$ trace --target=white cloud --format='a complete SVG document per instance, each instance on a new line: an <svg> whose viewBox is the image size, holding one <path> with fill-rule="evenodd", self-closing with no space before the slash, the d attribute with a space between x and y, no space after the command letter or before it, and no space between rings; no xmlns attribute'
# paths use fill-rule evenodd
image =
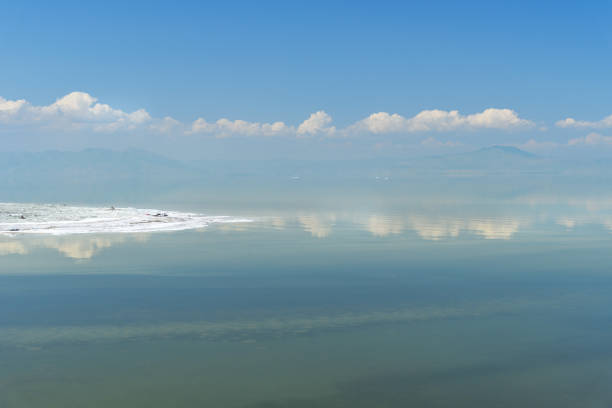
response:
<svg viewBox="0 0 612 408"><path fill-rule="evenodd" d="M47 105L34 105L23 99L10 100L0 97L0 126L32 127L42 131L50 129L55 131L82 130L90 130L96 132L114 132L130 130L152 131L160 133L172 134L197 133L209 134L220 138L234 136L264 137L277 135L296 137L319 136L349 136L367 133L375 134L423 132L468 131L483 129L511 129L534 126L533 122L520 118L516 112L510 109L502 109L490 108L478 113L463 115L457 111L425 110L410 118L385 112L375 113L344 128L338 129L332 125L332 117L322 109L313 113L299 125L289 125L282 121L278 121L267 123L223 118L210 122L201 117L190 123L183 123L171 117L153 118L144 108L129 112L98 102L97 98L85 92L72 92ZM453 146L452 142L441 143L433 139L425 139L424 145Z"/></svg>
<svg viewBox="0 0 612 408"><path fill-rule="evenodd" d="M583 137L575 138L568 141L568 146L587 145L603 145L612 144L612 136L604 136L600 134L596 133L590 133Z"/></svg>
<svg viewBox="0 0 612 408"><path fill-rule="evenodd" d="M286 125L282 122L268 123L249 122L240 120L231 121L227 119L221 119L215 122L208 122L202 117L193 122L189 133L207 133L214 134L218 137L227 137L233 135L264 136L283 134L301 137L315 135L333 136L338 135L348 136L363 133L381 134L386 133L414 132L492 129L511 129L534 126L533 122L521 118L511 109L495 109L491 108L479 113L468 115L462 115L455 111L429 110L423 111L411 118L406 118L398 114L391 114L384 112L375 113L361 120L346 128L340 130L331 125L332 117L324 111L318 111L313 113L296 128ZM452 146L457 144L452 142L441 143L437 141L438 145ZM434 139L425 140L424 144L431 144L436 143Z"/></svg>
<svg viewBox="0 0 612 408"><path fill-rule="evenodd" d="M13 101L4 99L5 98L0 97L0 121L8 121L12 117L18 114L21 110L27 103L25 100L17 100Z"/></svg>
<svg viewBox="0 0 612 408"><path fill-rule="evenodd" d="M146 110L140 109L130 113L112 107L106 104L96 103L98 99L84 92L72 92L58 99L50 105L39 106L33 105L23 99L11 101L0 97L0 123L8 124L31 125L64 129L77 129L89 128L95 131L114 131L122 129L133 129L150 121L151 117Z"/></svg>
<svg viewBox="0 0 612 408"><path fill-rule="evenodd" d="M567 128L612 128L612 115L610 115L598 121L582 121L576 120L572 118L567 118L556 122L556 127Z"/></svg>
<svg viewBox="0 0 612 408"><path fill-rule="evenodd" d="M162 133L171 133L180 129L183 128L183 124L168 115L160 120L155 121L150 125L150 129Z"/></svg>
<svg viewBox="0 0 612 408"><path fill-rule="evenodd" d="M371 133L385 133L398 132L407 127L408 126L407 119L397 114L391 114L384 112L378 112L380 113L375 113L364 119L354 125L357 129L364 129Z"/></svg>
<svg viewBox="0 0 612 408"><path fill-rule="evenodd" d="M321 134L332 135L336 129L332 126L328 126L332 121L332 117L325 112L321 110L311 114L309 118L302 122L297 129L297 135L300 136Z"/></svg>
<svg viewBox="0 0 612 408"><path fill-rule="evenodd" d="M334 134L336 130L334 126L329 126L332 120L331 116L322 110L314 113L297 127L289 126L281 121L270 123L249 122L242 120L231 120L224 118L220 119L215 122L209 122L202 118L196 119L192 124L189 133L205 133L213 135L219 138L234 136L267 136L288 135L300 137L319 134L328 135Z"/></svg>
<svg viewBox="0 0 612 408"><path fill-rule="evenodd" d="M468 115L461 115L458 111L428 110L422 111L410 119L397 114L390 114L386 112L375 113L353 125L352 129L356 131L364 131L376 134L381 133L387 133L440 131L491 129L509 129L533 126L533 122L520 118L515 111L508 109L500 109L490 108L479 113Z"/></svg>
<svg viewBox="0 0 612 408"><path fill-rule="evenodd" d="M189 133L208 133L213 134L217 137L228 137L233 135L254 136L272 136L286 134L292 132L292 128L288 127L284 122L265 123L251 122L240 120L236 120L232 121L225 118L220 119L215 122L207 122L204 118L199 118L193 122Z"/></svg>

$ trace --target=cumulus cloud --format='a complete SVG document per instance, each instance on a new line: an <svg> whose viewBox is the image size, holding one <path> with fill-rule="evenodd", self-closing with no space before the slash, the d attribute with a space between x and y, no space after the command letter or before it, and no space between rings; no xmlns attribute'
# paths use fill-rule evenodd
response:
<svg viewBox="0 0 612 408"><path fill-rule="evenodd" d="M334 126L328 126L332 121L332 117L325 112L321 110L311 114L309 118L302 122L297 129L297 135L300 136L321 134L332 135L336 130Z"/></svg>
<svg viewBox="0 0 612 408"><path fill-rule="evenodd" d="M80 129L89 128L95 131L114 131L124 129L133 129L148 122L152 119L148 112L142 109L129 113L122 110L113 108L107 104L98 103L96 98L85 92L72 92L58 99L50 105L36 106L24 100L8 100L0 97L0 123L7 124L30 125L37 125L51 127L57 127L61 129Z"/></svg>
<svg viewBox="0 0 612 408"><path fill-rule="evenodd" d="M192 124L189 133L204 133L213 135L220 138L235 136L270 136L285 135L301 137L316 135L332 135L336 130L334 126L329 126L332 121L332 117L323 111L317 111L304 121L296 128L288 125L281 121L270 123L251 122L242 120L231 120L224 118L220 119L215 122L209 122L203 118L196 119Z"/></svg>
<svg viewBox="0 0 612 408"><path fill-rule="evenodd" d="M27 103L24 99L13 101L0 97L0 121L6 122L13 117L15 117Z"/></svg>
<svg viewBox="0 0 612 408"><path fill-rule="evenodd" d="M177 120L171 117L167 116L159 120L154 121L149 127L152 130L162 133L172 133L179 130L183 128L183 124Z"/></svg>
<svg viewBox="0 0 612 408"><path fill-rule="evenodd" d="M409 119L398 114L391 114L384 112L375 113L343 129L339 129L331 125L332 117L323 110L313 113L296 128L285 124L284 122L266 123L250 122L239 120L232 121L227 119L221 119L215 122L209 122L204 119L200 118L193 122L189 133L208 133L220 137L226 137L234 135L259 136L267 136L284 134L299 137L303 137L316 135L329 136L339 135L348 136L365 133L373 134L434 131L439 132L461 130L496 129L511 129L534 126L533 122L519 117L513 110L489 108L482 112L469 115L462 115L457 111L426 110ZM424 145L452 146L457 144L452 142L438 142L433 139L426 139Z"/></svg>
<svg viewBox="0 0 612 408"><path fill-rule="evenodd" d="M85 92L72 92L47 105L37 106L23 99L10 100L0 97L0 126L29 126L42 130L48 129L61 130L91 130L97 132L113 132L137 129L167 134L207 134L220 138L235 136L264 137L273 136L305 137L314 136L351 136L366 133L375 134L425 132L466 131L485 129L512 129L534 126L533 122L519 117L517 113L510 109L490 108L478 113L463 115L456 110L449 111L439 110L424 110L412 117L405 117L397 113L377 112L344 128L336 128L332 123L332 118L327 112L320 110L313 113L298 125L289 125L282 121L262 122L223 118L213 121L200 117L192 122L184 123L168 116L161 118L153 118L144 108L129 112L99 102L97 98ZM432 146L453 145L453 142L438 142L434 139L426 139L422 144Z"/></svg>
<svg viewBox="0 0 612 408"><path fill-rule="evenodd" d="M231 120L224 118L220 119L215 122L208 122L202 118L198 118L193 122L189 133L205 133L212 134L219 138L228 137L233 135L252 136L272 136L286 134L291 132L291 128L284 123L279 121L272 123L268 123L250 122L242 120Z"/></svg>
<svg viewBox="0 0 612 408"><path fill-rule="evenodd" d="M598 145L605 145L612 144L612 136L604 136L600 134L596 133L590 133L583 137L575 138L568 141L568 146L591 145L589 146Z"/></svg>
<svg viewBox="0 0 612 408"><path fill-rule="evenodd" d="M556 124L557 127L566 128L612 128L612 115L610 115L598 121L584 121L576 120L572 118L566 118L562 120L557 121Z"/></svg>
<svg viewBox="0 0 612 408"><path fill-rule="evenodd" d="M353 130L377 134L384 133L409 133L414 132L468 130L489 129L509 129L533 126L533 122L520 118L514 110L490 108L482 112L468 115L461 115L458 111L430 110L425 110L410 118L405 117L398 114L390 114L386 112L375 113L351 126Z"/></svg>

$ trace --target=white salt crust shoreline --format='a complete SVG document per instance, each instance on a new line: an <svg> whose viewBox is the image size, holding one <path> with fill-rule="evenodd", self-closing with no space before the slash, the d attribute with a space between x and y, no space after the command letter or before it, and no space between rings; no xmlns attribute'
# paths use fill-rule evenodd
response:
<svg viewBox="0 0 612 408"><path fill-rule="evenodd" d="M69 206L54 204L0 203L0 235L9 236L15 236L23 234L36 234L59 235L108 233L134 233L170 231L176 231L203 228L212 224L223 223L238 223L251 222L251 219L226 216L213 216L194 213L161 210L157 209L115 208Z"/></svg>

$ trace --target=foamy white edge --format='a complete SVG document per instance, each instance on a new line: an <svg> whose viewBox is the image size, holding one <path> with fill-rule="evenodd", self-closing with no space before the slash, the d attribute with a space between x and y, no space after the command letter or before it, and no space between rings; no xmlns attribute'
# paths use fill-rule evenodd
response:
<svg viewBox="0 0 612 408"><path fill-rule="evenodd" d="M227 216L210 216L201 214L153 209L119 208L111 212L108 208L90 207L63 207L64 211L74 209L75 214L82 215L84 211L91 211L92 217L72 220L50 220L30 221L26 220L17 222L0 222L0 235L12 237L25 234L48 235L96 234L103 233L144 233L177 231L204 228L212 224L245 223L252 222L252 219ZM109 211L109 217L93 216L98 215L103 211ZM164 212L168 216L158 217L151 215ZM41 208L50 206L42 204ZM11 231L16 228L19 231Z"/></svg>

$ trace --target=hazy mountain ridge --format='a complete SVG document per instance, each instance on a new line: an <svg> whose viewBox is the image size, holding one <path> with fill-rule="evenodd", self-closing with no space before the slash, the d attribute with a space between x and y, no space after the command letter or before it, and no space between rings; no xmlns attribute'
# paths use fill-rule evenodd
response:
<svg viewBox="0 0 612 408"><path fill-rule="evenodd" d="M0 187L2 191L0 199L6 198L8 202L31 196L54 199L61 197L66 200L74 198L101 199L116 192L121 192L125 195L137 195L176 184L180 180L187 182L194 179L196 174L187 164L144 151L137 150L117 151L98 149L89 149L77 152L50 151L33 153L0 153Z"/></svg>
<svg viewBox="0 0 612 408"><path fill-rule="evenodd" d="M14 201L34 197L38 199L61 200L81 199L101 201L117 196L127 199L192 187L222 186L231 183L271 182L356 183L395 180L418 180L424 177L446 178L495 176L514 177L537 174L556 176L562 174L576 175L583 177L605 178L612 174L612 167L610 161L584 162L569 162L540 157L511 146L492 146L469 152L413 159L331 160L217 160L186 162L167 158L160 155L140 150L117 151L98 149L89 149L78 152L51 151L36 153L0 153L0 201Z"/></svg>

